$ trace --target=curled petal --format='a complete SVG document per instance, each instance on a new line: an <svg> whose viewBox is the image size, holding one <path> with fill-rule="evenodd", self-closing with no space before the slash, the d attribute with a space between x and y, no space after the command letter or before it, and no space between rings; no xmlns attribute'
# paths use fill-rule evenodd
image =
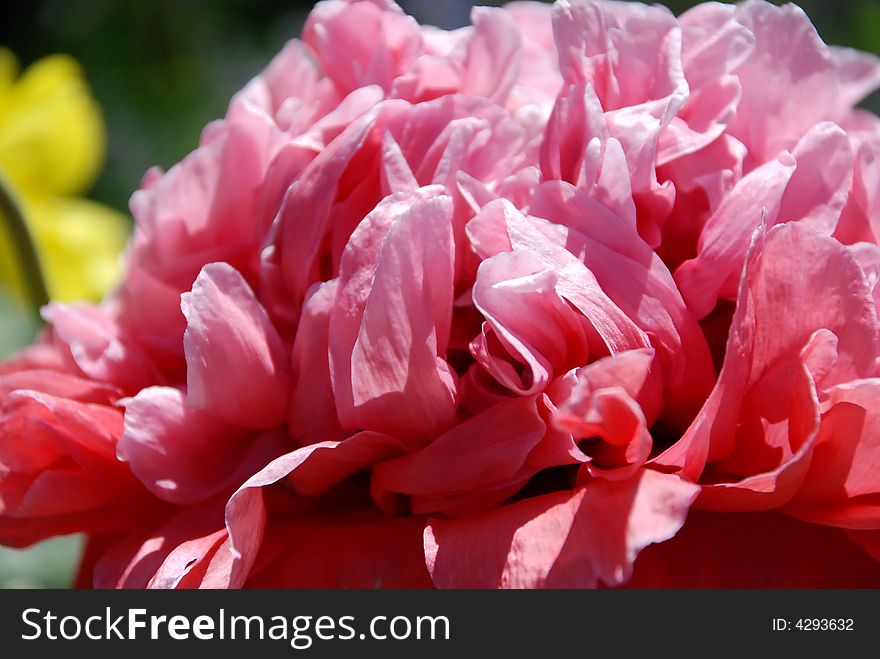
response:
<svg viewBox="0 0 880 659"><path fill-rule="evenodd" d="M579 316L555 290L559 278L536 257L527 252L506 252L481 262L473 291L474 304L487 320L483 332L472 344L471 349L476 359L506 387L522 395L528 395L541 390L558 374L587 361L586 320ZM512 362L491 354L491 338L495 338L511 356ZM523 364L529 370L521 375L516 369Z"/></svg>

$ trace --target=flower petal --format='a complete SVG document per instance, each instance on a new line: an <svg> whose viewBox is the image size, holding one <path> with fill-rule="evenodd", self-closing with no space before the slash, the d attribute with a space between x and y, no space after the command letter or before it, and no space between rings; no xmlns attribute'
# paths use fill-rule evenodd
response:
<svg viewBox="0 0 880 659"><path fill-rule="evenodd" d="M636 556L648 544L668 540L681 528L690 505L698 491L698 487L672 476L645 470L628 480L615 482L600 480L571 492L560 492L527 499L501 508L458 520L430 520L425 530L425 552L428 568L435 585L442 588L520 588L543 587L555 588L594 587L601 581L608 585L620 585L628 580Z"/></svg>
<svg viewBox="0 0 880 659"><path fill-rule="evenodd" d="M830 390L828 404L830 408L823 416L812 463L804 479L804 485L788 509L792 515L804 520L856 529L871 529L880 524L880 478L878 474L878 456L880 452L880 427L877 404L880 394L880 379L864 379L840 385Z"/></svg>
<svg viewBox="0 0 880 659"><path fill-rule="evenodd" d="M117 461L115 455L116 442L122 431L122 415L120 410L100 405L80 403L33 391L17 391L7 397L0 412L0 543L21 547L55 535L129 528L135 520L148 520L159 507L133 476L127 466Z"/></svg>
<svg viewBox="0 0 880 659"><path fill-rule="evenodd" d="M418 200L392 224L381 242L372 282L368 280L369 266L353 273L358 279L341 278L342 307L331 318L331 366L339 416L344 427L370 429L408 439L444 430L453 422L456 386L454 375L441 356L445 354L452 309L453 249L451 231L451 200L444 196ZM352 249L352 260L368 258L368 254L356 254ZM355 333L356 339L348 349L351 336ZM369 285L367 291L358 286Z"/></svg>
<svg viewBox="0 0 880 659"><path fill-rule="evenodd" d="M697 257L682 264L675 272L675 279L688 306L699 319L706 316L714 307L718 297L732 298L752 233L762 223L771 226L775 223L786 187L796 168L796 162L789 154L785 153L780 157L757 168L741 179L708 220L700 236Z"/></svg>
<svg viewBox="0 0 880 659"><path fill-rule="evenodd" d="M285 348L266 312L242 276L226 263L214 263L204 266L190 293L182 299L182 308L187 320L184 347L187 360L187 398L190 405L230 424L255 428L271 428L286 419L290 389L289 366ZM247 374L246 378L237 377L237 374Z"/></svg>
<svg viewBox="0 0 880 659"><path fill-rule="evenodd" d="M731 324L724 364L716 386L697 418L679 442L656 459L659 464L680 467L688 478L697 479L708 460L716 461L730 456L735 446L735 434L743 413L743 401L762 379L797 363L801 352L817 330L827 330L837 338L836 361L822 376L821 386L825 388L873 374L875 370L877 318L868 284L858 262L840 242L795 223L788 223L771 228L764 236L757 231L741 282L737 309ZM816 303L780 306L779 300L812 300ZM779 415L766 399L764 415Z"/></svg>
<svg viewBox="0 0 880 659"><path fill-rule="evenodd" d="M228 544L219 549L206 570L205 583L214 588L222 587L237 588L244 584L257 558L266 530L267 514L261 490L288 477L296 490L308 495L316 495L374 462L399 455L402 451L400 442L390 436L364 431L341 442L323 442L304 447L275 459L246 481L229 500L226 506L226 526L228 533Z"/></svg>
<svg viewBox="0 0 880 659"><path fill-rule="evenodd" d="M187 405L186 397L180 390L166 387L151 387L143 390L126 404L125 427L117 449L119 457L128 462L133 472L150 491L163 500L184 505L199 502L239 483L250 475L247 469L261 466L283 451L285 442L273 432L258 438L254 432L231 426Z"/></svg>
<svg viewBox="0 0 880 659"><path fill-rule="evenodd" d="M417 452L378 465L374 468L371 488L374 493L396 492L421 497L439 497L493 488L508 481L522 466L530 452L544 436L546 427L537 412L534 398L516 398L494 406L488 410L458 425Z"/></svg>
<svg viewBox="0 0 880 659"><path fill-rule="evenodd" d="M754 34L755 44L749 57L736 71L742 86L742 96L735 118L727 130L748 147L752 157L756 163L769 161L784 149L790 149L813 126L828 117L839 92L838 79L829 49L822 41L812 23L800 7L790 4L779 7L767 2L742 2L736 9L736 19Z"/></svg>
<svg viewBox="0 0 880 659"><path fill-rule="evenodd" d="M470 344L473 355L500 383L520 395L529 395L542 390L559 374L587 361L586 319L578 315L556 291L558 276L539 259L529 252L508 252L495 255L480 264L473 290L474 305L486 319L482 333ZM509 354L508 360L491 353L491 344L497 340ZM517 371L523 363L529 369L521 374Z"/></svg>
<svg viewBox="0 0 880 659"><path fill-rule="evenodd" d="M292 437L304 445L321 441L342 439L346 433L341 427L338 419L332 386L329 362L329 324L336 297L337 280L332 280L311 288L305 300L292 351L292 377L294 382L288 418L288 428Z"/></svg>

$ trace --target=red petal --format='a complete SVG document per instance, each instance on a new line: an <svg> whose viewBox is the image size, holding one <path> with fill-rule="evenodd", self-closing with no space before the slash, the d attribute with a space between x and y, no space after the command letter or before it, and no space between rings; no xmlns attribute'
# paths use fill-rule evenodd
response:
<svg viewBox="0 0 880 659"><path fill-rule="evenodd" d="M436 586L447 588L470 588L595 587L600 580L613 586L627 581L634 558L650 543L666 541L678 531L698 490L696 486L669 475L645 470L627 481L595 481L582 488L540 496L469 517L449 521L431 520L425 530L425 553L428 569Z"/></svg>

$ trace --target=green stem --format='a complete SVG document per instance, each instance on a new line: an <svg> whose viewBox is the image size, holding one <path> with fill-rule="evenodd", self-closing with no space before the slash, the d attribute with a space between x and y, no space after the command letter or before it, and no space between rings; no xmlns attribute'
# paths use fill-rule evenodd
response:
<svg viewBox="0 0 880 659"><path fill-rule="evenodd" d="M14 250L17 255L22 272L26 294L34 312L38 317L40 308L49 302L48 292L35 246L23 214L11 190L4 177L0 173L0 218L7 225Z"/></svg>

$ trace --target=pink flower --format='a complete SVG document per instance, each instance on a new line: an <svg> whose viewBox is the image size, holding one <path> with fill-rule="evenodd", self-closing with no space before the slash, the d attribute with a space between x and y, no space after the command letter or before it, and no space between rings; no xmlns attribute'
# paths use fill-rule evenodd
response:
<svg viewBox="0 0 880 659"><path fill-rule="evenodd" d="M137 223L123 286L101 305L48 306L44 338L0 369L0 541L21 546L58 533L85 531L92 539L82 570L97 587L332 587L867 586L880 584L880 330L879 119L854 106L880 84L880 62L871 55L825 46L801 9L751 0L735 6L707 2L676 18L663 8L632 3L577 1L474 9L472 26L452 33L418 25L388 0L327 0L316 5L302 34L232 100L225 118L206 127L198 149L166 173L150 171L130 204Z"/></svg>

